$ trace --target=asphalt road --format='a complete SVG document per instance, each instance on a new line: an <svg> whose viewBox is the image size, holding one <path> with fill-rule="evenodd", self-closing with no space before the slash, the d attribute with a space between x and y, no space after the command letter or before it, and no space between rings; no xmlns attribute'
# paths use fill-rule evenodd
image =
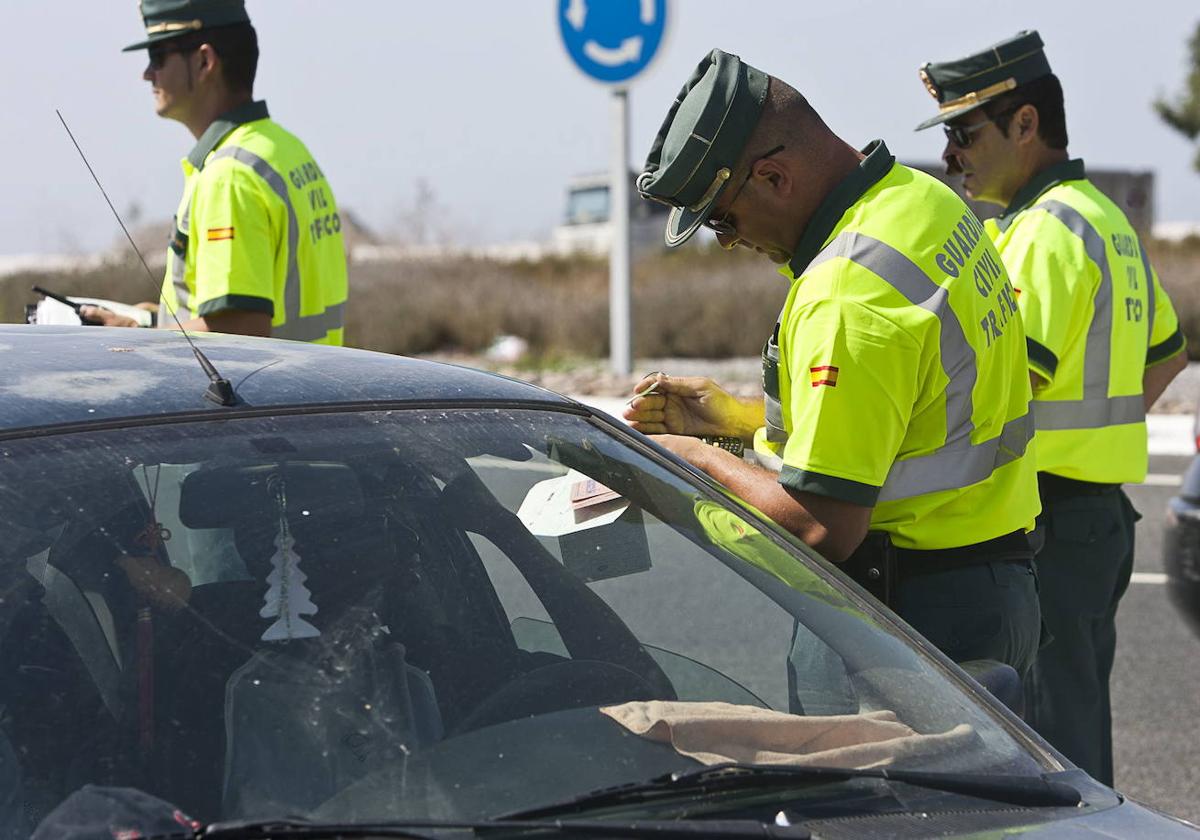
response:
<svg viewBox="0 0 1200 840"><path fill-rule="evenodd" d="M1118 644L1112 683L1115 773L1117 790L1166 812L1200 823L1200 681L1200 640L1192 635L1168 602L1163 584L1150 581L1163 572L1162 543L1165 507L1178 488L1167 483L1172 476L1180 476L1191 461L1187 456L1151 456L1151 484L1129 487L1129 496L1143 517L1137 527L1134 581L1122 602L1118 615Z"/></svg>

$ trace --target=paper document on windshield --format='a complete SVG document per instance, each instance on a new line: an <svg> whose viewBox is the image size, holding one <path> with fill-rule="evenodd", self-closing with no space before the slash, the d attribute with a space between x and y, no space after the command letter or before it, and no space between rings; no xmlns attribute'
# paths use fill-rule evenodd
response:
<svg viewBox="0 0 1200 840"><path fill-rule="evenodd" d="M548 537L558 537L615 522L631 505L618 494L586 475L570 469L565 475L539 482L530 489L518 511L518 516L533 535Z"/></svg>
<svg viewBox="0 0 1200 840"><path fill-rule="evenodd" d="M964 723L939 734L921 734L898 720L894 712L881 710L852 715L820 716L799 716L762 708L721 702L641 701L603 707L598 710L634 734L672 746L679 753L706 764L741 763L820 766L858 769L888 766L901 759L959 750L978 741L974 728Z"/></svg>

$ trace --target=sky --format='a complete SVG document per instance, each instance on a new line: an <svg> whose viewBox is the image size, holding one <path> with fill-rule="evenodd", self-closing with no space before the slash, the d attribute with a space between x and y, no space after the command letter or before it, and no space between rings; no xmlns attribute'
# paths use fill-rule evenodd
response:
<svg viewBox="0 0 1200 840"><path fill-rule="evenodd" d="M329 179L340 203L380 234L412 238L414 209L424 181L429 228L456 245L546 238L563 215L566 183L573 175L606 170L611 154L611 91L575 70L560 41L557 0L247 0L262 49L256 95L267 100L274 118L305 140ZM717 46L801 89L838 135L859 147L881 136L901 160L935 160L942 148L941 132L911 130L935 108L915 71L924 62L960 57L1026 29L1039 29L1065 90L1072 154L1094 165L1155 171L1158 221L1200 220L1200 175L1191 169L1193 146L1162 123L1150 107L1155 97L1181 92L1186 74L1186 42L1200 18L1197 0L1145 0L1135 5L1070 0L1013 0L989 4L935 0L810 2L806 0L672 0L670 28L654 64L630 90L630 160L639 167L669 105L700 59ZM0 255L82 253L110 246L120 233L54 114L61 109L118 208L145 221L170 219L183 183L178 163L194 142L185 127L154 115L148 83L141 81L145 52L122 54L120 48L142 37L136 0L0 0L0 30L7 36L0 57L0 180L4 193Z"/></svg>

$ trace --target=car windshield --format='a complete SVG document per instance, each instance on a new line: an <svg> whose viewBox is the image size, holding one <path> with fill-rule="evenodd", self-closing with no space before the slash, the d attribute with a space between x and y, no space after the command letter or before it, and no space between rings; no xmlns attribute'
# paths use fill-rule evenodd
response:
<svg viewBox="0 0 1200 840"><path fill-rule="evenodd" d="M778 761L847 767L886 766L973 773L1037 774L1046 769L1007 727L874 610L843 589L816 560L744 509L606 424L569 411L496 408L295 413L56 434L0 442L0 704L0 837L19 836L85 783L141 787L205 821L290 815L332 821L484 818L722 761Z"/></svg>

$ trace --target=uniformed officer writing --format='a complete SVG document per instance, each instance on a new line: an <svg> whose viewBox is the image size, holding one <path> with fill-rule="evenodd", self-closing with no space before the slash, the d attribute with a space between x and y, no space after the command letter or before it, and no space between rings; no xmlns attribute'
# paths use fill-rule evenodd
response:
<svg viewBox="0 0 1200 840"><path fill-rule="evenodd" d="M1087 179L1083 160L1069 159L1062 86L1049 67L1038 33L1026 31L964 59L925 65L920 72L927 89L939 102L939 114L917 128L946 123L945 158L949 172L960 174L970 197L1006 208L986 227L1011 275L1027 336L1030 375L1033 383L1037 462L1045 543L1036 559L1043 616L1053 639L1041 652L1027 682L1026 716L1032 725L1069 758L1106 784L1113 784L1109 683L1115 648L1115 612L1132 574L1135 513L1119 484L1144 480L1148 462L1145 412L1186 362L1179 323L1140 238L1119 207Z"/></svg>
<svg viewBox="0 0 1200 840"><path fill-rule="evenodd" d="M143 0L141 7L148 38L125 49L147 49L150 60L143 77L151 83L157 115L184 123L197 142L182 164L185 185L168 251L158 326L175 327L172 311L186 329L276 337L342 345L347 274L340 213L325 174L301 141L270 119L266 103L252 99L258 56L257 36L241 0ZM112 326L135 326L133 321L102 309L83 313Z"/></svg>
<svg viewBox="0 0 1200 840"><path fill-rule="evenodd" d="M624 416L836 562L849 557L870 529L886 533L897 548L900 579L893 608L956 660L994 658L1024 671L1037 648L1039 617L1026 533L1038 511L1032 460L1024 455L1032 433L1024 338L1007 275L978 220L952 192L934 179L897 164L882 140L857 151L836 136L795 89L718 49L700 65L671 108L637 184L643 196L673 205L666 243L677 246L706 223L726 249L741 244L771 258L791 287L782 312L764 351L765 404L739 401L707 379L657 376L658 392L635 400ZM752 464L693 437L706 434L734 435L752 442L759 459L776 469Z"/></svg>

